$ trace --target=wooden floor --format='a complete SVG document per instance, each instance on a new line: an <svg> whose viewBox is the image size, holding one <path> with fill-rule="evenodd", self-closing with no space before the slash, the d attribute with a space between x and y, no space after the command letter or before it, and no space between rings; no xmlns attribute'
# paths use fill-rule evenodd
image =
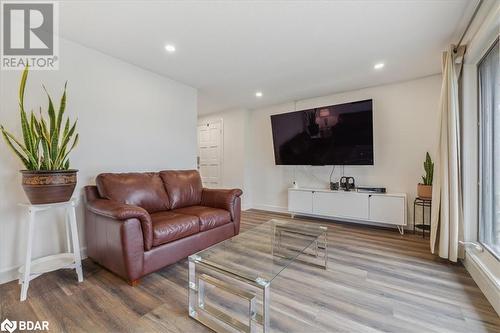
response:
<svg viewBox="0 0 500 333"><path fill-rule="evenodd" d="M329 226L329 268L325 270L298 262L291 264L271 284L271 327L274 332L500 332L500 319L463 266L442 261L429 253L428 241L414 235L400 236L396 231L356 225L306 219L307 223L320 223ZM51 332L208 332L209 330L187 316L187 260L182 261L144 278L138 287L131 287L119 278L88 260L84 260L84 282L78 285L73 271L63 270L47 274L32 281L27 302L18 302L20 288L16 281L0 285L0 320L49 320ZM242 232L272 218L285 218L280 215L256 211L242 212Z"/></svg>

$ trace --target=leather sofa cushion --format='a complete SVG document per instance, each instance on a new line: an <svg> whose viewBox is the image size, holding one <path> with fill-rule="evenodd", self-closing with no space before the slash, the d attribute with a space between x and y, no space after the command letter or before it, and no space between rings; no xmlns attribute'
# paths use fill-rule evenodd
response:
<svg viewBox="0 0 500 333"><path fill-rule="evenodd" d="M122 203L141 207L149 213L166 210L170 209L170 201L161 178L158 173L104 173L97 176L96 183L100 196L104 198Z"/></svg>
<svg viewBox="0 0 500 333"><path fill-rule="evenodd" d="M165 185L170 201L171 209L186 207L200 204L202 193L202 185L201 178L197 170L170 170L166 171L161 171L160 175Z"/></svg>
<svg viewBox="0 0 500 333"><path fill-rule="evenodd" d="M184 214L197 216L199 219L200 227L200 231L206 231L231 222L231 217L229 211L221 209L202 206L192 206L174 210L174 212Z"/></svg>
<svg viewBox="0 0 500 333"><path fill-rule="evenodd" d="M153 247L174 241L197 233L200 231L199 220L197 216L187 215L167 211L151 214L151 216L153 227Z"/></svg>

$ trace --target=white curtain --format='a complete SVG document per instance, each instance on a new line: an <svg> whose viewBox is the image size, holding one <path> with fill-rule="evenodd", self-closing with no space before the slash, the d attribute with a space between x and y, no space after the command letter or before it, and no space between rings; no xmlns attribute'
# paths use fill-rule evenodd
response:
<svg viewBox="0 0 500 333"><path fill-rule="evenodd" d="M462 195L460 157L460 124L459 101L459 81L465 47L460 47L457 52L453 51L454 47L450 46L449 50L443 53L442 66L442 81L440 103L440 115L439 119L440 129L437 150L434 156L435 164L433 185L430 247L433 254L437 252L440 257L456 262L458 257L458 242L463 233L462 216Z"/></svg>

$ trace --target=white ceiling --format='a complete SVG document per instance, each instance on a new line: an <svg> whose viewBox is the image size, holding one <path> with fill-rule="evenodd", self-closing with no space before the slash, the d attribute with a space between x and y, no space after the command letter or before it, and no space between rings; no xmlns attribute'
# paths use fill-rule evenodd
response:
<svg viewBox="0 0 500 333"><path fill-rule="evenodd" d="M440 72L440 54L450 42L454 42L466 17L470 16L473 1L464 0L404 1L185 1L67 1L60 5L60 33L64 37L199 89L199 112L203 114L235 108L254 108L299 99L420 77ZM168 55L163 46L168 43L175 44L177 51ZM386 65L382 71L374 71L373 64L383 61ZM259 90L263 92L263 98L257 99L254 93Z"/></svg>

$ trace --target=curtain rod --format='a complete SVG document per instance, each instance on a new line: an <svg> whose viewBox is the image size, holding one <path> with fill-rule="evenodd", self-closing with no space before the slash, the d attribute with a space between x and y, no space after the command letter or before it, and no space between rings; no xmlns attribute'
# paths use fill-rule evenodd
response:
<svg viewBox="0 0 500 333"><path fill-rule="evenodd" d="M470 19L459 40L457 44L454 48L453 50L455 54L457 51L458 47L460 47L461 43L472 23L477 13L483 2L483 0L479 0L477 4L473 14Z"/></svg>

